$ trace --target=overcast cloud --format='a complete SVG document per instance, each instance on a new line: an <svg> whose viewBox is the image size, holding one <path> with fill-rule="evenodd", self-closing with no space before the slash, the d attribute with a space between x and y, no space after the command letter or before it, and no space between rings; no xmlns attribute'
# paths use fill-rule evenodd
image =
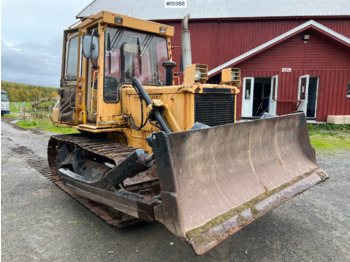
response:
<svg viewBox="0 0 350 262"><path fill-rule="evenodd" d="M55 87L59 87L61 64L61 54L63 30L76 22L75 16L93 0L62 0L58 1L38 0L1 0L1 80L36 85Z"/></svg>

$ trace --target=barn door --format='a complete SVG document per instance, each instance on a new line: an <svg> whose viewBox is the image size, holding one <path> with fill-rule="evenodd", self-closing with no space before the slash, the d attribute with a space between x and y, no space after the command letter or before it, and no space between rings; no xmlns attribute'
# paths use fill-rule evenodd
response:
<svg viewBox="0 0 350 262"><path fill-rule="evenodd" d="M278 83L278 75L276 75L271 78L271 88L269 100L269 113L272 114L276 115L277 107L277 101Z"/></svg>
<svg viewBox="0 0 350 262"><path fill-rule="evenodd" d="M298 107L298 111L303 111L305 114L306 116L307 112L307 105L308 97L309 81L310 77L309 75L299 76L298 94L298 99L300 102Z"/></svg>
<svg viewBox="0 0 350 262"><path fill-rule="evenodd" d="M253 101L254 82L254 78L252 77L245 77L243 80L243 85L242 104L242 117L252 117Z"/></svg>

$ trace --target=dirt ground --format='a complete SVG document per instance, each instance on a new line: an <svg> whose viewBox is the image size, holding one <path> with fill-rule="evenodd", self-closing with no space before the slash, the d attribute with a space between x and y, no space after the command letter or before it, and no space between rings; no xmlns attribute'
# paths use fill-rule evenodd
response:
<svg viewBox="0 0 350 262"><path fill-rule="evenodd" d="M350 152L346 151L325 155L318 155L318 163L328 174L330 179L324 183L313 188L289 201L232 236L210 251L202 256L196 256L188 245L173 235L160 223L143 223L119 230L108 225L53 184L48 178L49 172L46 159L46 148L50 133L17 129L2 120L1 128L1 227L2 261L152 261L350 261Z"/></svg>

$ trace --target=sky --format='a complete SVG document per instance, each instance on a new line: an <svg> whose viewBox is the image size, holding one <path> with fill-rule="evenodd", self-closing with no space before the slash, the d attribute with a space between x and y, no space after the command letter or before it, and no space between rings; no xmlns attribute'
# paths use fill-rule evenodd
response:
<svg viewBox="0 0 350 262"><path fill-rule="evenodd" d="M78 20L74 17L83 9L93 1L91 0L1 0L1 80L34 85L54 87L59 87L61 68L61 55L63 31Z"/></svg>

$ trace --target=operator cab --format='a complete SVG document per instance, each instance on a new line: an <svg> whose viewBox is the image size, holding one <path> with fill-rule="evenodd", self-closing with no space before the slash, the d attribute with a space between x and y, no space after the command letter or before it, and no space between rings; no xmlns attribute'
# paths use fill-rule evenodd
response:
<svg viewBox="0 0 350 262"><path fill-rule="evenodd" d="M81 34L78 29L71 30L66 30L65 35L64 53L62 67L61 90L60 94L61 96L58 120L70 123L78 122L72 109L76 107L76 99L80 99L76 94L75 86L79 86L79 80L86 74L85 87L78 87L86 90L80 94L86 98L79 103L85 103L86 115L85 121L88 123L96 123L98 112L98 103L99 97L103 97L104 107L119 102L121 97L121 87L132 85L132 79L135 75L144 86L162 86L166 85L166 68L162 66L164 62L169 61L167 39L165 35L160 35L153 32L142 31L125 27L108 25L108 26L98 24L89 29L85 35Z"/></svg>

